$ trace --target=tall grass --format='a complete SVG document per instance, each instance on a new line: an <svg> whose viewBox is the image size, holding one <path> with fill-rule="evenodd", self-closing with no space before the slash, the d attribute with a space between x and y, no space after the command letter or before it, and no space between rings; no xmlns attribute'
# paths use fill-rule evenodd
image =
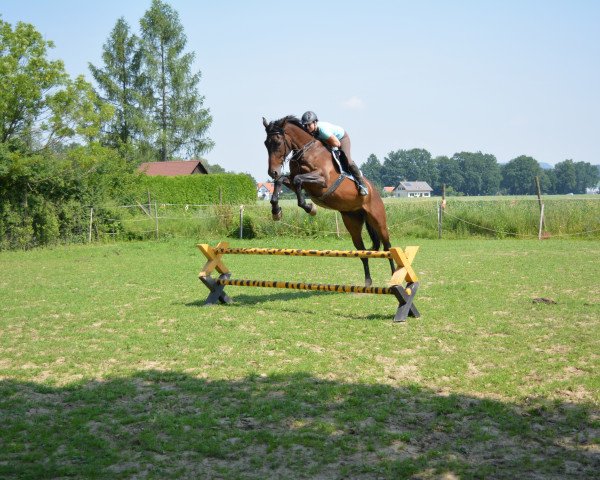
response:
<svg viewBox="0 0 600 480"><path fill-rule="evenodd" d="M495 238L537 238L539 231L540 207L535 197L451 197L443 213L442 238L461 239L472 237ZM208 206L160 205L146 215L139 209L129 209L123 213L114 231L105 233L104 238L150 238L156 236L157 224L160 238L177 237L199 238L208 234L238 238L240 233L240 206L224 205ZM265 201L243 206L243 238L266 238L276 236L315 237L347 236L340 214L331 210L319 209L316 217L310 217L291 200L281 201L283 211L282 222L275 222L271 219L270 204ZM555 196L544 199L545 209L544 237L569 237L587 239L600 239L600 198ZM386 199L386 208L389 230L392 237L408 237L428 239L438 238L438 211L439 199Z"/></svg>

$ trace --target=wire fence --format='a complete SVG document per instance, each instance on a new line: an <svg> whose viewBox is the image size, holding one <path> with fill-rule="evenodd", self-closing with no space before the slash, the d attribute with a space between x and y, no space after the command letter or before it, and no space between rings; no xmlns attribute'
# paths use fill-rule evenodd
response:
<svg viewBox="0 0 600 480"><path fill-rule="evenodd" d="M562 197L541 202L535 198L450 198L447 203L434 199L410 199L386 202L388 228L393 236L411 236L421 238L466 238L472 236L496 238L546 239L551 238L600 238L600 197L581 199ZM292 201L283 201L284 216L282 221L274 222L271 218L270 203L260 201L251 205L218 205L161 203L152 200L148 203L112 206L106 205L89 207L87 237L88 242L105 238L120 239L144 239L148 238L222 236L245 238L276 236L347 236L341 215L333 210L319 209L316 217L309 216Z"/></svg>

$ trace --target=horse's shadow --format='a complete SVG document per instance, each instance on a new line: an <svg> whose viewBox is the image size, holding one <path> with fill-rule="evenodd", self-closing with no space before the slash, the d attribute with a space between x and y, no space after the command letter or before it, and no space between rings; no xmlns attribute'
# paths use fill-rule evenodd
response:
<svg viewBox="0 0 600 480"><path fill-rule="evenodd" d="M309 308L292 308L289 304L285 303L293 300L324 297L341 294L336 292L318 291L287 291L274 292L265 294L247 294L229 295L234 303L226 305L219 305L219 307L235 308L246 306L261 305L270 303L274 303L272 309L281 312L299 313L305 315L311 315L322 316L323 311ZM346 310L342 312L336 312L337 315L354 320L389 320L390 315L377 314L373 313L366 315L355 314L351 311ZM204 298L191 302L185 303L185 306L192 307L206 307ZM365 294L355 293L346 295L367 295ZM283 307L280 302L284 302ZM314 305L311 301L310 305Z"/></svg>

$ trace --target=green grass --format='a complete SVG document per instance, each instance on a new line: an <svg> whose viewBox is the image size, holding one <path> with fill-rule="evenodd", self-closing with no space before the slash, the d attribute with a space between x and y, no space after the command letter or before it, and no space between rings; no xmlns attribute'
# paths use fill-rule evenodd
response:
<svg viewBox="0 0 600 480"><path fill-rule="evenodd" d="M452 474L461 478L594 478L600 468L599 413L600 291L597 279L600 244L591 241L403 240L394 244L422 246L413 264L422 282L415 301L423 317L400 324L391 322L395 309L393 297L228 287L234 305L203 307L207 292L196 276L205 260L189 240L62 247L24 252L0 252L0 478L437 478ZM229 256L224 259L235 277L361 284L363 272L357 259ZM348 249L348 240L279 238L253 241L232 241L232 245ZM371 261L377 286L390 278L386 261ZM557 304L533 303L537 297L551 298Z"/></svg>

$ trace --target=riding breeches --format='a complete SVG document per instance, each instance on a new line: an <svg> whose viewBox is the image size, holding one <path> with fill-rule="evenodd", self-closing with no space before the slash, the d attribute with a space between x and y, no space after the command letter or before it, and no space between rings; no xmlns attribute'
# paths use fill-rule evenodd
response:
<svg viewBox="0 0 600 480"><path fill-rule="evenodd" d="M341 144L340 149L345 155L348 162L349 166L354 164L353 160L352 159L350 151L351 151L351 142L349 137L347 133L346 132L340 141Z"/></svg>

